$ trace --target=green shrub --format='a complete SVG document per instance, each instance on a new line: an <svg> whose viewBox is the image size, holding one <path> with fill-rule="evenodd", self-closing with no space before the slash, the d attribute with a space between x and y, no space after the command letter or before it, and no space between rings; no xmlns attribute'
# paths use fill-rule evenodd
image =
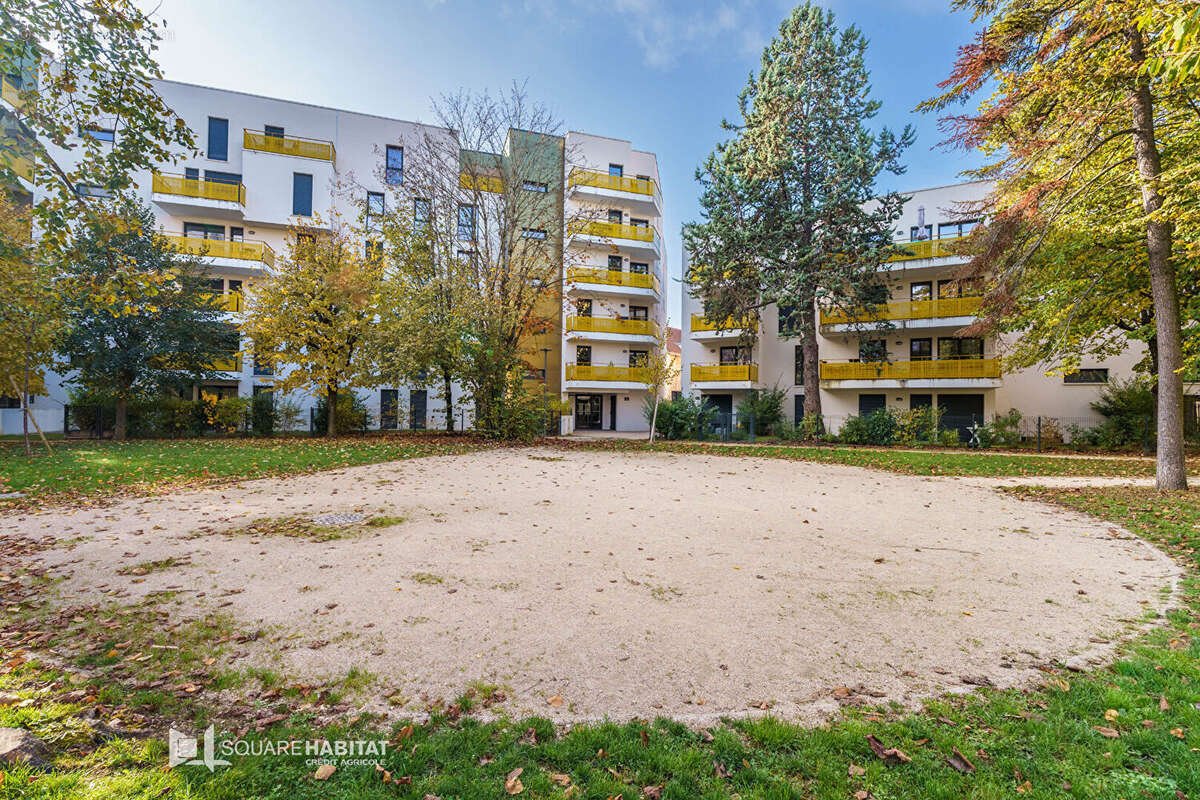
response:
<svg viewBox="0 0 1200 800"><path fill-rule="evenodd" d="M938 443L943 446L950 447L958 446L960 443L959 431L955 428L941 430L938 435Z"/></svg>
<svg viewBox="0 0 1200 800"><path fill-rule="evenodd" d="M737 406L737 415L741 424L747 431L751 419L754 420L755 435L766 435L774 431L784 419L784 404L787 392L777 386L771 389L751 389Z"/></svg>
<svg viewBox="0 0 1200 800"><path fill-rule="evenodd" d="M256 436L270 436L274 434L278 425L276 406L275 391L265 391L254 395L251 402L250 421L251 430Z"/></svg>
<svg viewBox="0 0 1200 800"><path fill-rule="evenodd" d="M997 445L1006 446L1013 446L1019 443L1021 439L1020 426L1022 415L1018 409L1013 408L1003 415L996 415L993 421L979 427L977 434L980 448L989 448Z"/></svg>
<svg viewBox="0 0 1200 800"><path fill-rule="evenodd" d="M657 436L666 439L702 438L703 434L716 415L715 407L708 403L681 394L678 398L668 401L660 402L655 427ZM653 414L652 403L647 403L643 410L648 424Z"/></svg>
<svg viewBox="0 0 1200 800"><path fill-rule="evenodd" d="M896 418L891 410L883 408L864 416L851 416L847 418L839 434L839 440L851 444L883 446L892 444L895 440L897 428Z"/></svg>
<svg viewBox="0 0 1200 800"><path fill-rule="evenodd" d="M159 429L163 435L171 437L194 437L202 435L207 426L204 404L200 401L195 401L173 396L167 396L162 399L159 408Z"/></svg>
<svg viewBox="0 0 1200 800"><path fill-rule="evenodd" d="M336 433L360 432L365 431L371 423L370 413L362 399L355 393L350 390L339 394L337 400L335 422L335 429ZM328 400L324 396L318 399L314 415L314 427L316 432L322 434L327 430L328 416Z"/></svg>
<svg viewBox="0 0 1200 800"><path fill-rule="evenodd" d="M904 445L912 445L922 442L936 442L938 428L941 417L941 411L932 405L924 407L893 412L896 423L895 439L896 443Z"/></svg>
<svg viewBox="0 0 1200 800"><path fill-rule="evenodd" d="M1148 438L1152 446L1155 440L1156 418L1153 392L1145 382L1137 379L1125 381L1112 381L1103 388L1098 399L1091 404L1092 409L1107 418L1095 431L1095 440L1099 446L1112 449L1140 445Z"/></svg>
<svg viewBox="0 0 1200 800"><path fill-rule="evenodd" d="M224 398L202 397L206 420L213 429L221 433L233 433L244 430L251 407L251 398L237 396Z"/></svg>
<svg viewBox="0 0 1200 800"><path fill-rule="evenodd" d="M486 437L500 440L528 442L548 434L558 434L552 425L566 409L562 402L551 395L532 392L526 386L522 375L515 371L509 377L504 395L493 399L482 408L475 421L475 428Z"/></svg>

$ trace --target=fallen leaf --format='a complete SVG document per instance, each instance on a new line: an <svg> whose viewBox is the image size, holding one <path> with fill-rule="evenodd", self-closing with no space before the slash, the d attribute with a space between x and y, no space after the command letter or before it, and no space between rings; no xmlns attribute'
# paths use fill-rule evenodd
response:
<svg viewBox="0 0 1200 800"><path fill-rule="evenodd" d="M315 770L313 777L317 780L325 780L332 776L336 770L335 766L331 764L322 764Z"/></svg>
<svg viewBox="0 0 1200 800"><path fill-rule="evenodd" d="M661 800L662 794L662 786L652 785L654 786L644 786L641 791L643 797L647 800Z"/></svg>
<svg viewBox="0 0 1200 800"><path fill-rule="evenodd" d="M562 706L564 701L561 695L557 694L547 699L547 704L553 707L557 708Z"/></svg>
<svg viewBox="0 0 1200 800"><path fill-rule="evenodd" d="M515 795L521 793L524 788L522 783L518 778L523 772L523 768L517 767L508 774L505 780L505 790L508 795Z"/></svg>
<svg viewBox="0 0 1200 800"><path fill-rule="evenodd" d="M717 760L713 760L714 772L717 778L728 778L730 774L723 764Z"/></svg>
<svg viewBox="0 0 1200 800"><path fill-rule="evenodd" d="M848 777L858 777L864 775L866 772L865 768L852 763L848 766Z"/></svg>
<svg viewBox="0 0 1200 800"><path fill-rule="evenodd" d="M952 755L946 759L950 766L961 773L974 773L976 769L972 762L955 747L952 747Z"/></svg>
<svg viewBox="0 0 1200 800"><path fill-rule="evenodd" d="M1166 695L1160 695L1159 704L1160 711L1166 711L1170 710L1170 706L1165 696Z"/></svg>
<svg viewBox="0 0 1200 800"><path fill-rule="evenodd" d="M382 782L386 784L391 783L392 780L390 771L385 770L381 765L377 764L375 765L376 773L380 775Z"/></svg>
<svg viewBox="0 0 1200 800"><path fill-rule="evenodd" d="M1104 716L1105 720L1109 722L1114 722L1118 718L1119 714L1118 710L1113 709L1109 709L1105 711Z"/></svg>
<svg viewBox="0 0 1200 800"><path fill-rule="evenodd" d="M1022 784L1021 784L1016 787L1016 791L1019 793L1026 793L1032 790L1032 786L1031 781L1027 780Z"/></svg>
<svg viewBox="0 0 1200 800"><path fill-rule="evenodd" d="M1176 729L1171 729L1170 733L1174 736L1179 739L1183 739L1185 735L1182 728L1174 728Z"/></svg>
<svg viewBox="0 0 1200 800"><path fill-rule="evenodd" d="M872 734L866 736L868 743L875 755L886 763L907 763L911 762L911 758L897 748L890 748L886 747Z"/></svg>
<svg viewBox="0 0 1200 800"><path fill-rule="evenodd" d="M1106 738L1113 739L1119 738L1120 735L1118 731L1112 728L1104 726L1093 726L1096 731L1102 736Z"/></svg>
<svg viewBox="0 0 1200 800"><path fill-rule="evenodd" d="M551 781L560 786L565 787L571 784L571 779L569 775L561 773L550 773L549 778L550 776Z"/></svg>

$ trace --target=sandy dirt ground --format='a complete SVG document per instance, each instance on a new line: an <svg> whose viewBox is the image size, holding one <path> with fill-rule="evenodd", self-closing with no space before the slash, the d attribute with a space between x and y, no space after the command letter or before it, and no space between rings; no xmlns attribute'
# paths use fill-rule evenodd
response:
<svg viewBox="0 0 1200 800"><path fill-rule="evenodd" d="M1164 604L1177 572L1168 559L1124 532L1074 513L1012 498L972 480L901 476L855 468L778 460L666 454L630 454L533 448L411 460L117 503L105 508L0 518L0 534L53 535L74 544L41 554L60 576L64 601L96 601L122 586L127 603L170 587L183 587L183 603L169 607L174 617L229 611L246 628L275 625L284 637L249 656L300 678L338 678L357 666L381 678L360 700L366 708L388 709L381 696L396 690L413 701L393 711L418 711L420 693L451 698L473 681L504 686L509 700L496 708L514 716L535 712L559 721L665 715L695 721L762 710L791 719L817 720L847 701L916 703L920 698L989 683L1004 687L1036 679L1039 664L1103 659L1110 643ZM401 523L326 542L241 532L255 518L347 512L404 517ZM188 562L134 579L117 573L124 566L174 557Z"/></svg>

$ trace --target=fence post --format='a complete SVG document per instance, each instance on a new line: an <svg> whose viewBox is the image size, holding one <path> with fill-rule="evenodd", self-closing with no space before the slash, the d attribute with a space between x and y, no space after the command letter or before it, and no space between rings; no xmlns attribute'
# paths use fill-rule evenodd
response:
<svg viewBox="0 0 1200 800"><path fill-rule="evenodd" d="M65 441L69 432L70 404L64 404L63 409L63 436Z"/></svg>
<svg viewBox="0 0 1200 800"><path fill-rule="evenodd" d="M749 415L749 442L753 444L756 440L755 419L755 415L753 411Z"/></svg>
<svg viewBox="0 0 1200 800"><path fill-rule="evenodd" d="M1040 454L1042 451L1042 417L1039 415L1037 418L1037 452Z"/></svg>
<svg viewBox="0 0 1200 800"><path fill-rule="evenodd" d="M1150 425L1151 417L1147 416L1145 419L1143 437L1143 452L1145 456L1150 456Z"/></svg>

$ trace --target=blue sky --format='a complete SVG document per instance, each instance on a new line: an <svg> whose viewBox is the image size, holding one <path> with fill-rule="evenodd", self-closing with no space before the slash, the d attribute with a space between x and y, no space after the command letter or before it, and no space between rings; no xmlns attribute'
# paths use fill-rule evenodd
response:
<svg viewBox="0 0 1200 800"><path fill-rule="evenodd" d="M681 224L698 216L694 168L722 136L720 121L736 114L736 96L792 3L779 0L537 0L320 0L206 0L156 0L157 12L169 25L159 56L166 78L418 121L432 121L429 98L459 89L504 88L511 80L528 81L529 94L549 106L568 128L622 138L658 155L665 205L663 233L668 249L669 274L679 276ZM972 38L975 28L968 16L949 12L949 0L829 0L840 24L856 24L869 37L868 65L882 110L875 122L897 128L910 123L917 129L917 143L907 154L908 173L880 187L904 190L951 183L977 160L972 155L941 150L936 118L911 111L948 73L958 46ZM672 285L670 317L678 318L678 284Z"/></svg>

